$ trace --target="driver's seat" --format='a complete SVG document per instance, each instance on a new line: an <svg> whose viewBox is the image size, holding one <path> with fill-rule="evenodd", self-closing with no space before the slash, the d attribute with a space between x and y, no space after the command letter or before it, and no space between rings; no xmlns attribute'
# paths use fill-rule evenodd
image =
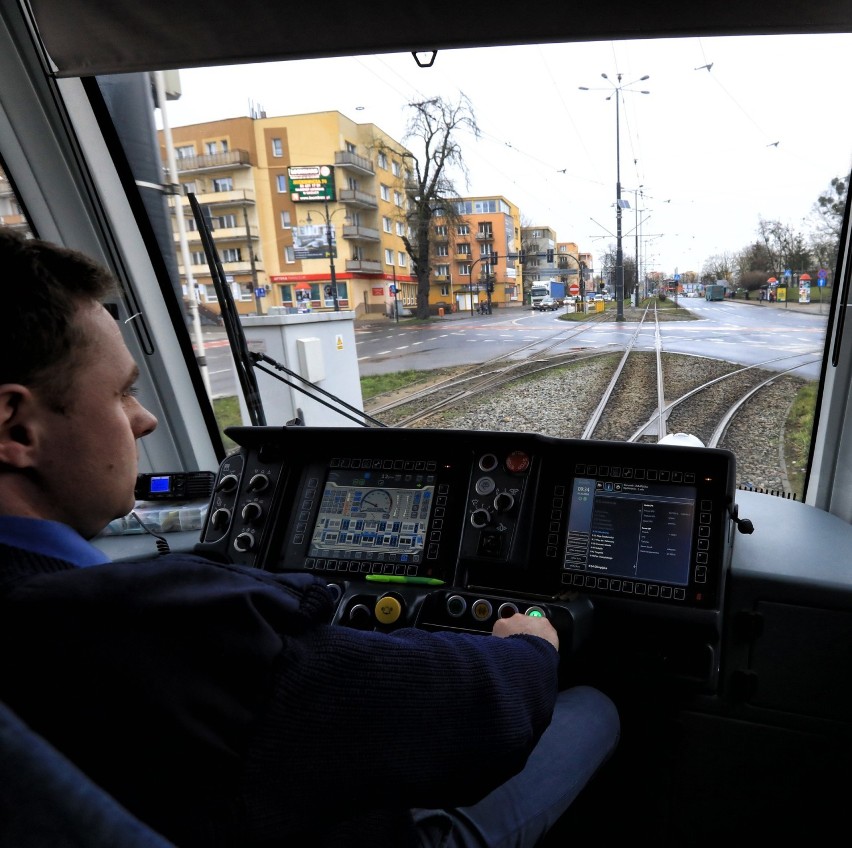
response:
<svg viewBox="0 0 852 848"><path fill-rule="evenodd" d="M0 836L1 848L163 848L174 848L173 844L140 822L61 754L27 726L4 704L0 702Z"/></svg>

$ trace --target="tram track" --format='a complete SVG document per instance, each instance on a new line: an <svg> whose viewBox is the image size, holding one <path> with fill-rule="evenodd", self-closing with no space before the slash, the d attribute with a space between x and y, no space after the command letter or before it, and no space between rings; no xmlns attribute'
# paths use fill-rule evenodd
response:
<svg viewBox="0 0 852 848"><path fill-rule="evenodd" d="M736 453L747 484L770 489L783 489L787 477L777 435L793 397L805 381L795 375L802 362L778 371L784 359L802 360L801 353L778 357L743 367L726 361L665 352L661 346L658 320L648 311L627 344L594 351L578 350L557 354L559 347L576 338L579 333L558 333L537 349L534 360L514 361L522 347L484 365L471 367L395 402L370 409L371 414L390 413L389 425L416 428L516 429L569 438L624 441L657 441L667 433L688 433L709 447L729 447ZM655 333L654 351L636 350L636 342L643 332Z"/></svg>

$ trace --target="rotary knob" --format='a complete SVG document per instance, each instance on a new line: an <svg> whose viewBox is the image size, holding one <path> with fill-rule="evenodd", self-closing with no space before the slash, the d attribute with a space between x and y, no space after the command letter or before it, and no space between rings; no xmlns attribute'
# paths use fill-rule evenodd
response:
<svg viewBox="0 0 852 848"><path fill-rule="evenodd" d="M262 515L262 509L259 503L253 501L245 504L241 511L242 518L248 523L253 523L259 520Z"/></svg>

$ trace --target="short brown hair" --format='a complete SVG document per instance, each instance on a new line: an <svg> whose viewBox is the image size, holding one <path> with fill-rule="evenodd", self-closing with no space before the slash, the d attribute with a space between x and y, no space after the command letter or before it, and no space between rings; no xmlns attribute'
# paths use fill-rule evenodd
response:
<svg viewBox="0 0 852 848"><path fill-rule="evenodd" d="M66 402L68 389L80 352L86 347L86 340L74 320L78 310L88 303L100 302L115 290L115 280L107 269L80 252L37 239L32 239L12 230L0 228L0 350L0 383L18 383L44 391L51 404L61 408Z"/></svg>

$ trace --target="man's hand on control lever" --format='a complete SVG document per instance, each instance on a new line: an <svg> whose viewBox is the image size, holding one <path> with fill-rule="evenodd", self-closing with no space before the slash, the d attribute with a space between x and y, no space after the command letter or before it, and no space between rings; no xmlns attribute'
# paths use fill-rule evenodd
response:
<svg viewBox="0 0 852 848"><path fill-rule="evenodd" d="M492 631L494 636L503 637L518 634L527 634L537 636L546 640L559 650L559 640L557 632L548 619L541 617L533 617L517 613L510 617L498 619L495 623Z"/></svg>

